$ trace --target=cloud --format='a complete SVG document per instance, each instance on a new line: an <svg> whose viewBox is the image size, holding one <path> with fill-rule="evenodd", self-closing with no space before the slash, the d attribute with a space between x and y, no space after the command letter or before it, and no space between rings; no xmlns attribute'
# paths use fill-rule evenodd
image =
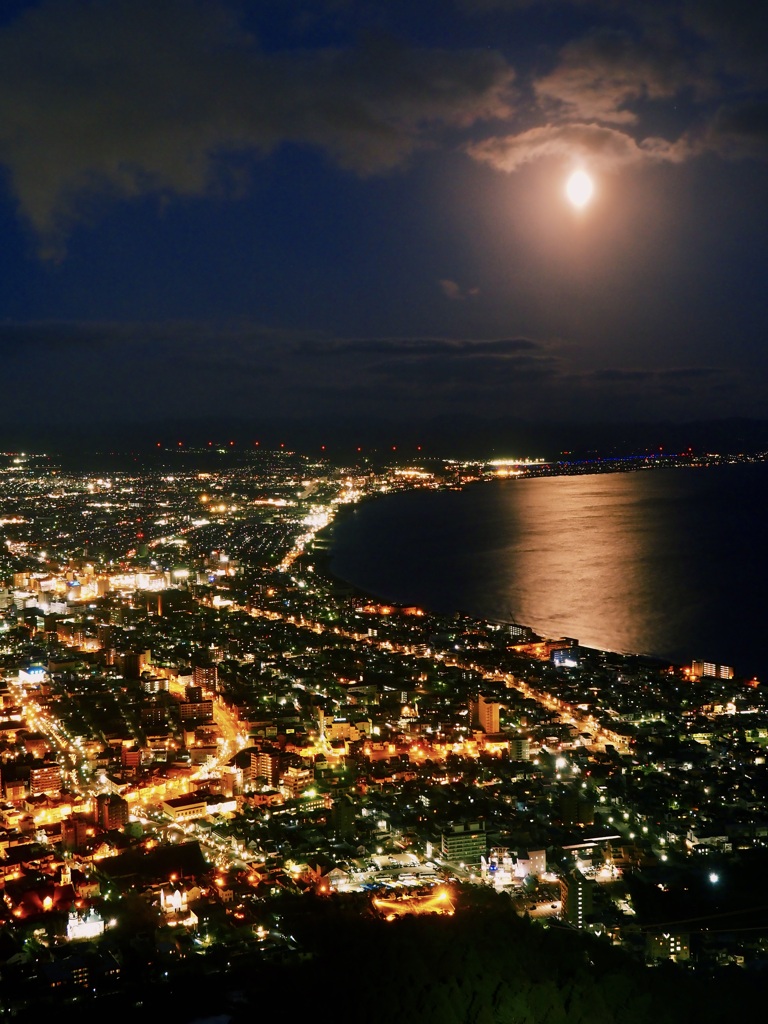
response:
<svg viewBox="0 0 768 1024"><path fill-rule="evenodd" d="M689 89L696 86L700 92L706 85L701 75L695 73L680 48L661 46L619 30L601 28L569 43L561 51L558 65L548 74L539 78L534 85L537 97L545 106L559 110L562 116L624 124L634 123L638 117L627 105L639 100L660 100L674 96L684 88Z"/></svg>
<svg viewBox="0 0 768 1024"><path fill-rule="evenodd" d="M569 373L563 381L564 390L569 391L583 402L615 409L620 416L623 402L625 411L633 406L645 408L648 414L669 414L669 409L680 403L686 403L677 413L685 412L689 405L691 414L707 403L714 412L716 398L731 400L736 393L744 399L750 392L750 385L733 369L708 366L685 366L662 368L619 368L605 367L582 372Z"/></svg>
<svg viewBox="0 0 768 1024"><path fill-rule="evenodd" d="M488 163L498 170L512 172L526 164L542 158L555 158L573 163L587 161L596 169L613 170L619 167L646 162L680 162L692 153L691 144L684 138L672 143L660 138L647 138L638 143L632 136L619 130L594 124L577 123L562 125L548 125L531 129L516 135L491 138L466 146L466 152L477 161Z"/></svg>
<svg viewBox="0 0 768 1024"><path fill-rule="evenodd" d="M456 282L450 279L440 279L438 283L445 297L449 299L461 301L469 298L473 298L479 295L480 291L479 287L475 286L467 288L463 287Z"/></svg>
<svg viewBox="0 0 768 1024"><path fill-rule="evenodd" d="M588 367L573 365L578 353L562 343L523 337L493 338L395 337L347 338L272 329L250 321L205 324L176 321L167 323L99 324L80 323L0 324L0 346L6 353L15 386L6 397L5 420L23 420L55 406L62 423L77 420L79 405L66 402L66 397L87 395L89 414L96 420L141 420L159 416L257 416L315 415L368 417L447 415L483 410L486 415L524 415L540 420L555 410L559 416L668 416L699 415L703 407L719 415L746 408L758 410L764 401L764 375L713 366L654 367L645 365Z"/></svg>
<svg viewBox="0 0 768 1024"><path fill-rule="evenodd" d="M721 368L709 367L676 367L661 369L617 368L600 368L581 375L580 379L590 382L629 385L645 385L652 383L663 385L671 382L676 384L681 381L691 381L720 380L723 372Z"/></svg>
<svg viewBox="0 0 768 1024"><path fill-rule="evenodd" d="M116 350L124 350L127 359L133 359L138 348L149 347L156 353L163 351L176 360L181 354L186 361L205 360L229 366L238 361L243 367L268 360L294 366L313 359L325 360L332 355L364 367L377 363L384 357L415 360L432 357L450 360L485 358L502 359L524 355L543 356L550 350L547 344L526 338L459 339L436 337L386 337L356 338L330 337L320 332L273 328L248 320L213 322L175 320L160 322L81 322L51 321L0 323L0 348L8 354L24 357L40 347L68 358L75 349L86 348L113 358ZM317 365L312 363L308 373L317 374ZM328 372L332 375L338 371L334 365Z"/></svg>
<svg viewBox="0 0 768 1024"><path fill-rule="evenodd" d="M764 159L768 158L768 100L751 100L735 104L724 105L718 109L707 129L703 143L708 148L729 159L740 159L751 158Z"/></svg>
<svg viewBox="0 0 768 1024"><path fill-rule="evenodd" d="M368 339L305 339L299 343L298 350L301 355L324 357L328 355L344 356L350 354L373 357L386 356L417 359L427 356L437 356L448 359L476 358L480 356L507 357L526 352L545 351L542 343L525 338L496 339L394 338L372 338Z"/></svg>
<svg viewBox="0 0 768 1024"><path fill-rule="evenodd" d="M317 148L343 168L363 176L396 168L438 131L466 128L479 120L509 114L508 93L513 71L497 51L412 49L389 41L369 40L356 48L265 52L239 24L226 0L46 0L0 31L0 155L21 211L53 251L72 224L89 212L89 196L133 197L150 194L198 196L237 186L232 155L264 156L287 141Z"/></svg>
<svg viewBox="0 0 768 1024"><path fill-rule="evenodd" d="M388 386L407 390L415 394L422 390L425 394L438 388L449 388L464 393L469 386L483 389L488 396L498 397L500 393L510 397L511 390L535 380L540 383L556 378L559 371L557 361L551 357L535 357L520 355L505 358L477 356L460 361L433 357L416 360L398 357L382 361L370 367L373 376L387 382Z"/></svg>
<svg viewBox="0 0 768 1024"><path fill-rule="evenodd" d="M686 29L694 32L712 47L712 56L715 66L732 74L739 75L754 86L764 87L768 81L768 67L764 56L768 47L768 6L759 0L683 0L681 18Z"/></svg>
<svg viewBox="0 0 768 1024"><path fill-rule="evenodd" d="M457 8L467 14L483 15L492 12L514 14L544 7L554 10L574 8L589 15L599 14L625 24L629 22L646 33L675 66L675 48L679 53L698 51L702 58L699 67L707 67L712 74L724 73L741 76L744 81L763 88L768 80L768 64L765 59L768 42L768 5L758 0L624 0L455 0Z"/></svg>
<svg viewBox="0 0 768 1024"><path fill-rule="evenodd" d="M98 349L110 345L123 343L133 335L132 329L125 325L116 324L113 331L104 325L91 323L61 323L52 321L50 322L0 323L0 347L5 359L24 358L28 356L30 349L36 350L67 351L74 349Z"/></svg>
<svg viewBox="0 0 768 1024"><path fill-rule="evenodd" d="M209 323L178 320L165 322L69 322L47 321L0 324L0 348L7 362L12 362L15 373L21 366L34 367L41 378L46 373L53 379L71 366L83 370L86 364L104 376L117 377L126 382L137 376L137 368L151 358L154 376L167 372L169 385L184 378L200 380L204 388L223 385L229 388L233 379L277 373L285 357L294 358L302 336L295 331L289 333L249 322ZM45 369L34 361L38 352L44 353ZM304 337L308 340L313 336L308 332Z"/></svg>

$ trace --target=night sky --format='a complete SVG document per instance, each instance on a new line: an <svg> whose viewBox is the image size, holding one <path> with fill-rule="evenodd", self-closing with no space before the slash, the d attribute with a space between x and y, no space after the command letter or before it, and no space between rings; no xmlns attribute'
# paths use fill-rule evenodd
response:
<svg viewBox="0 0 768 1024"><path fill-rule="evenodd" d="M0 423L43 422L66 425L214 418L377 418L397 424L465 415L624 422L768 416L768 4L755 0L325 0L5 0L0 13L0 313L4 387ZM578 211L565 198L565 179L579 166L592 176L596 194Z"/></svg>

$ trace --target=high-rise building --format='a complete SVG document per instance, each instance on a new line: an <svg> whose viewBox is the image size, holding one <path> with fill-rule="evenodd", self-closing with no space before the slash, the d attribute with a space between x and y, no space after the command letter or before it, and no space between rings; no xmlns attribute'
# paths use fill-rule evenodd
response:
<svg viewBox="0 0 768 1024"><path fill-rule="evenodd" d="M96 800L96 820L101 827L108 830L120 828L127 824L129 819L129 805L120 795L114 794L99 794Z"/></svg>
<svg viewBox="0 0 768 1024"><path fill-rule="evenodd" d="M472 726L483 730L487 734L497 734L500 729L499 720L500 704L478 694L477 700L470 702L470 713Z"/></svg>
<svg viewBox="0 0 768 1024"><path fill-rule="evenodd" d="M181 701L179 704L179 710L182 721L210 721L213 717L213 702L210 700L204 700L199 702Z"/></svg>
<svg viewBox="0 0 768 1024"><path fill-rule="evenodd" d="M149 706L141 709L141 722L144 729L150 732L167 727L167 714L166 709L162 706Z"/></svg>
<svg viewBox="0 0 768 1024"><path fill-rule="evenodd" d="M277 785L280 772L284 762L284 756L278 751L264 751L251 751L251 779L263 778L268 786L273 787Z"/></svg>
<svg viewBox="0 0 768 1024"><path fill-rule="evenodd" d="M313 770L309 768L292 766L288 766L280 775L279 780L279 784L281 789L288 798L294 799L298 797L303 791L311 786L314 776Z"/></svg>
<svg viewBox="0 0 768 1024"><path fill-rule="evenodd" d="M585 928L587 917L592 913L592 884L579 870L575 868L561 879L562 918L579 929Z"/></svg>
<svg viewBox="0 0 768 1024"><path fill-rule="evenodd" d="M61 792L62 778L62 770L56 762L42 762L30 767L29 788L30 794L34 796L40 794L57 795Z"/></svg>
<svg viewBox="0 0 768 1024"><path fill-rule="evenodd" d="M590 797L575 789L569 789L560 795L559 803L561 823L566 826L586 826L594 823L594 805Z"/></svg>
<svg viewBox="0 0 768 1024"><path fill-rule="evenodd" d="M192 669L193 685L201 688L207 691L216 691L218 679L218 670L216 665L211 660L193 664Z"/></svg>
<svg viewBox="0 0 768 1024"><path fill-rule="evenodd" d="M354 836L355 815L357 809L353 800L348 794L341 794L332 802L330 821L333 832L338 839L351 840Z"/></svg>
<svg viewBox="0 0 768 1024"><path fill-rule="evenodd" d="M121 652L117 659L118 665L124 677L130 679L139 679L146 663L146 657L144 652L132 651L128 652Z"/></svg>
<svg viewBox="0 0 768 1024"><path fill-rule="evenodd" d="M698 677L703 677L718 678L728 680L734 678L734 670L732 666L723 665L699 660L692 661L691 675Z"/></svg>
<svg viewBox="0 0 768 1024"><path fill-rule="evenodd" d="M514 761L530 761L530 741L528 737L513 737L510 741L510 758Z"/></svg>
<svg viewBox="0 0 768 1024"><path fill-rule="evenodd" d="M485 827L485 822L481 820L453 823L450 829L441 833L440 850L442 857L448 861L470 865L479 865L481 857L486 855L488 842Z"/></svg>
<svg viewBox="0 0 768 1024"><path fill-rule="evenodd" d="M646 956L650 960L668 959L674 961L688 961L690 957L690 934L683 932L648 932L646 939Z"/></svg>
<svg viewBox="0 0 768 1024"><path fill-rule="evenodd" d="M124 768L133 771L138 770L141 764L141 749L137 747L129 747L123 746L121 749L121 763Z"/></svg>
<svg viewBox="0 0 768 1024"><path fill-rule="evenodd" d="M77 815L71 815L62 822L62 841L64 846L69 849L77 851L82 850L87 841L89 833L93 831L92 824L84 817Z"/></svg>

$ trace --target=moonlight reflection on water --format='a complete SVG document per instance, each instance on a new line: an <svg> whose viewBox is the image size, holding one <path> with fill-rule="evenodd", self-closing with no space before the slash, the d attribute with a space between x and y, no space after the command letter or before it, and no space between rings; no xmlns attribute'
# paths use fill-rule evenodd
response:
<svg viewBox="0 0 768 1024"><path fill-rule="evenodd" d="M768 613L765 584L768 561L762 506L768 487L768 465L752 464L698 469L675 469L500 481L470 486L463 491L420 491L388 496L365 505L336 527L331 566L336 574L381 597L445 613L457 610L482 618L520 622L547 636L574 636L585 646L654 655L684 664L695 657L734 665L738 673L765 675L768 653L763 650L762 632Z"/></svg>

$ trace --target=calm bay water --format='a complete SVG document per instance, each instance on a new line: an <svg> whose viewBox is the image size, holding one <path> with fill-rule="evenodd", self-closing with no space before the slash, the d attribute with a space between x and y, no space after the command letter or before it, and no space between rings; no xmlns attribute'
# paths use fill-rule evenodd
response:
<svg viewBox="0 0 768 1024"><path fill-rule="evenodd" d="M639 472L500 481L471 485L462 491L418 491L389 495L363 505L336 525L330 566L336 575L377 596L443 613L460 611L479 618L519 622L546 636L570 635L589 647L653 655L686 664L695 657L733 665L738 673L768 679L768 547L766 543L765 500L768 495L768 463L698 469L665 469Z"/></svg>

